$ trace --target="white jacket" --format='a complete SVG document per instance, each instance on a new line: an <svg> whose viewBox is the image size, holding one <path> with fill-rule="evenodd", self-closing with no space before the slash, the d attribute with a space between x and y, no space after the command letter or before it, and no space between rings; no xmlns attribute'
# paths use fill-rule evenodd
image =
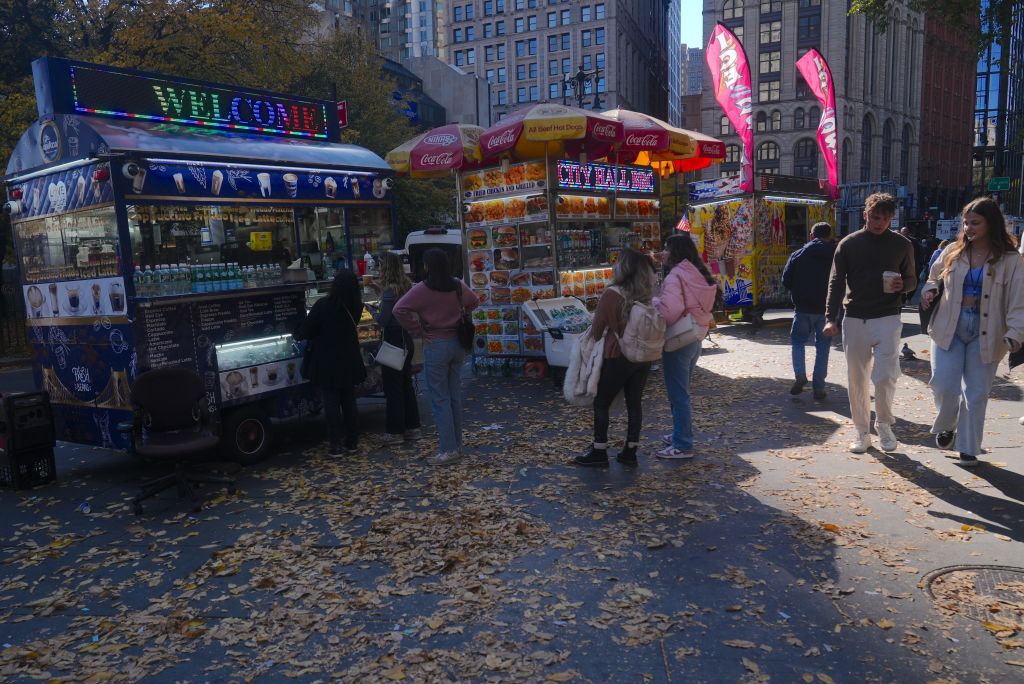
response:
<svg viewBox="0 0 1024 684"><path fill-rule="evenodd" d="M563 384L563 395L568 403L579 406L590 406L596 396L601 369L604 357L604 336L599 340L592 339L590 327L586 331L578 336L570 355L570 361Z"/></svg>

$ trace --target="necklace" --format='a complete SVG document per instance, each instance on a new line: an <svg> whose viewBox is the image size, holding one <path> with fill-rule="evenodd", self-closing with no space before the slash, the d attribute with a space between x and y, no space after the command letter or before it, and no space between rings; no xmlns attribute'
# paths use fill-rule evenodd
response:
<svg viewBox="0 0 1024 684"><path fill-rule="evenodd" d="M979 264L975 265L975 258L973 250L973 243L968 245L968 254L969 266L972 268L976 268L981 265L984 265L988 260L990 251L987 248L984 255Z"/></svg>

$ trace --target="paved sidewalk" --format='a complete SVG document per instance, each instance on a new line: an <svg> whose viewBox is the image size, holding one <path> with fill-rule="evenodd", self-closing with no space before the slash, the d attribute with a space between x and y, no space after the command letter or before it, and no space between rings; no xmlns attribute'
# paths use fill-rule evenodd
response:
<svg viewBox="0 0 1024 684"><path fill-rule="evenodd" d="M1024 576L1006 570L1024 565L1024 463L1021 380L1000 378L989 411L986 466L966 472L934 448L928 429L932 412L925 361L905 361L897 396L899 451L851 455L844 447L851 437L842 352L831 354L828 401L789 396L788 317L770 316L764 328L722 327L693 381L700 456L690 463L665 463L652 457L670 422L660 371L653 373L645 401L645 430L639 469L580 470L565 463L588 444L591 414L564 404L550 381L469 378L467 428L470 457L453 467L431 470L420 458L437 445L430 440L392 451L380 447L383 405L364 405L367 451L340 462L326 459L319 422L292 424L282 437L283 453L243 473L238 496L218 495L197 515L170 495L150 503L144 517L133 516L125 503L149 471L120 455L66 444L59 451L60 482L28 492L0 491L0 515L9 522L0 551L0 676L6 680L205 682L259 681L918 682L1009 682L1023 679ZM927 347L907 312L905 336L920 358ZM976 572L929 573L956 565L999 567ZM612 437L625 434L624 415L613 420Z"/></svg>

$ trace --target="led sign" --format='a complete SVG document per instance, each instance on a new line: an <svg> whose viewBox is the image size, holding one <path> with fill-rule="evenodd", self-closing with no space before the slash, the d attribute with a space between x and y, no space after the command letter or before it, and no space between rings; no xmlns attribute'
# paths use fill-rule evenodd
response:
<svg viewBox="0 0 1024 684"><path fill-rule="evenodd" d="M239 90L228 87L177 82L161 77L111 71L77 65L69 65L74 111L81 113L147 121L166 122L209 129L232 130L269 135L328 138L327 109L321 102L288 96Z"/></svg>
<svg viewBox="0 0 1024 684"><path fill-rule="evenodd" d="M557 167L557 180L559 188L594 191L616 191L626 193L651 194L655 193L655 178L653 169L645 167L617 166L593 163L582 163L566 160L559 160Z"/></svg>

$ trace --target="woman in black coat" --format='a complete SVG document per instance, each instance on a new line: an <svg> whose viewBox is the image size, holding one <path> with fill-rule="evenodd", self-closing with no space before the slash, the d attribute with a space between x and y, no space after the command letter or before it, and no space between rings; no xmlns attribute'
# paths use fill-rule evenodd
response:
<svg viewBox="0 0 1024 684"><path fill-rule="evenodd" d="M293 335L296 340L308 340L310 360L308 378L322 393L325 419L327 424L329 440L329 456L336 457L357 452L358 443L358 413L354 388L365 380L366 374L358 339L357 325L363 309L359 280L351 270L341 270L336 274L329 294L315 303L308 315L298 326ZM345 418L342 430L342 414Z"/></svg>

